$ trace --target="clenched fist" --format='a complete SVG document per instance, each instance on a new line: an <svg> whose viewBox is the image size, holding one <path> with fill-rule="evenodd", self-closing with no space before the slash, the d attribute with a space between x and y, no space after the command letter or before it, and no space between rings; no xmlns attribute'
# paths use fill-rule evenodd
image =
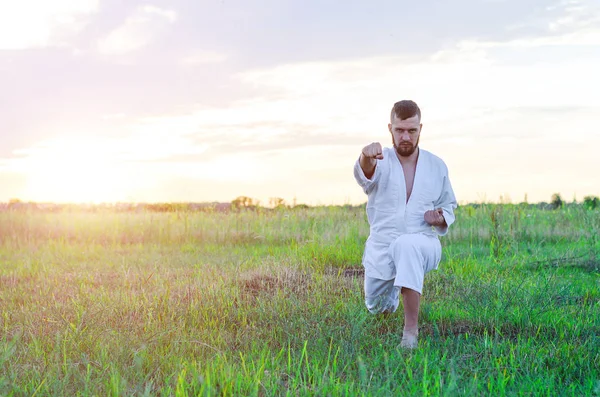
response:
<svg viewBox="0 0 600 397"><path fill-rule="evenodd" d="M370 159L375 159L382 160L384 157L382 151L382 147L380 143L379 142L375 142L365 146L362 150L362 155L367 158Z"/></svg>
<svg viewBox="0 0 600 397"><path fill-rule="evenodd" d="M442 227L446 225L446 223L445 219L443 215L443 210L440 208L433 210L426 211L424 215L424 219L429 225Z"/></svg>

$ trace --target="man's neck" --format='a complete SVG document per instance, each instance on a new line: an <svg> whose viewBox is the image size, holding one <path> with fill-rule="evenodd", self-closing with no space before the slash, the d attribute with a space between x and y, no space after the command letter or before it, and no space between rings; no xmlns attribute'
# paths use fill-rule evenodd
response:
<svg viewBox="0 0 600 397"><path fill-rule="evenodd" d="M418 145L416 149L411 155L407 156L400 156L396 150L396 155L400 162L402 166L415 165L417 162L420 150Z"/></svg>

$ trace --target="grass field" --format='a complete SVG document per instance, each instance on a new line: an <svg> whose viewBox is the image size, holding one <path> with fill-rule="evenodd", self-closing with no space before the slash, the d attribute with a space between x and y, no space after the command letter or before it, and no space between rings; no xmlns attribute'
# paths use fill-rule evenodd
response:
<svg viewBox="0 0 600 397"><path fill-rule="evenodd" d="M407 395L489 395L600 396L600 212L573 206L554 211L509 205L464 206L457 210L457 222L442 240L444 255L439 270L426 276L422 305L420 348L412 352L398 349L403 325L401 311L391 316L371 316L364 307L360 263L368 228L363 208L328 207L226 214L193 212L168 213L0 212L0 395L137 395L181 396L204 395Z"/></svg>

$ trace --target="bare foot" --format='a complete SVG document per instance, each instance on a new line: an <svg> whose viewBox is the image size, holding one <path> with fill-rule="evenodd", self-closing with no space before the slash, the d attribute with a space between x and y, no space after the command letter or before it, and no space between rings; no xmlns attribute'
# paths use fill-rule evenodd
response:
<svg viewBox="0 0 600 397"><path fill-rule="evenodd" d="M412 330L404 329L402 338L400 346L401 348L410 349L416 349L418 346L418 329Z"/></svg>

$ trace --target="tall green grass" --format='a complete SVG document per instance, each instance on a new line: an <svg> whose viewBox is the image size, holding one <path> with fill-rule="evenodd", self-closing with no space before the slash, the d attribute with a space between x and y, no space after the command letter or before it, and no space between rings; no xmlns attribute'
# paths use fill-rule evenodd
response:
<svg viewBox="0 0 600 397"><path fill-rule="evenodd" d="M0 395L345 395L600 395L600 212L574 207L551 211L507 205L464 206L457 210L457 222L443 241L444 256L439 270L427 275L422 303L420 349L411 352L398 349L402 327L402 312L387 316L371 316L363 306L360 264L368 227L362 208L332 207L223 214L194 212L158 213L73 213L0 212Z"/></svg>

